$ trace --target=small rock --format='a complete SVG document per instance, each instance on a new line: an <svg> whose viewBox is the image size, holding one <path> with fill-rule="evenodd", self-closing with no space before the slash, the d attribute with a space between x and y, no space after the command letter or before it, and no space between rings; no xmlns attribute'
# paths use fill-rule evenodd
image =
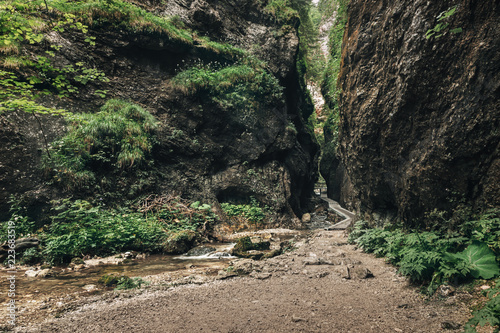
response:
<svg viewBox="0 0 500 333"><path fill-rule="evenodd" d="M349 268L345 265L334 266L334 272L335 272L343 279L349 279L351 278L349 270Z"/></svg>
<svg viewBox="0 0 500 333"><path fill-rule="evenodd" d="M361 267L357 266L359 267L354 267L350 269L350 273L351 277L354 277L360 279L365 279L374 277L373 273L368 269L364 267Z"/></svg>
<svg viewBox="0 0 500 333"><path fill-rule="evenodd" d="M325 271L323 272L321 272L317 274L317 278L321 278L325 277L329 275L329 272Z"/></svg>
<svg viewBox="0 0 500 333"><path fill-rule="evenodd" d="M142 254L138 254L136 257L136 259L146 259L147 256L149 256L149 254L143 253Z"/></svg>
<svg viewBox="0 0 500 333"><path fill-rule="evenodd" d="M88 292L90 292L94 291L98 289L97 285L93 284L91 284L83 286L83 289Z"/></svg>
<svg viewBox="0 0 500 333"><path fill-rule="evenodd" d="M27 277L36 277L38 272L34 270L27 270L24 275Z"/></svg>
<svg viewBox="0 0 500 333"><path fill-rule="evenodd" d="M53 271L50 269L44 269L37 272L36 277L44 278L48 277L53 276Z"/></svg>
<svg viewBox="0 0 500 333"><path fill-rule="evenodd" d="M253 265L253 260L249 259L244 259L242 260L237 260L233 262L233 272L239 275L243 275L251 273L254 270Z"/></svg>
<svg viewBox="0 0 500 333"><path fill-rule="evenodd" d="M311 220L311 214L307 213L303 214L301 221L302 219L302 223L309 223Z"/></svg>
<svg viewBox="0 0 500 333"><path fill-rule="evenodd" d="M134 253L133 253L129 251L128 251L124 253L123 256L126 259L134 259L135 257Z"/></svg>
<svg viewBox="0 0 500 333"><path fill-rule="evenodd" d="M81 258L76 257L71 260L71 264L78 265L85 264L84 260Z"/></svg>
<svg viewBox="0 0 500 333"><path fill-rule="evenodd" d="M252 277L256 279L258 279L263 280L268 278L272 276L272 274L268 273L259 273L254 271L249 275Z"/></svg>
<svg viewBox="0 0 500 333"><path fill-rule="evenodd" d="M438 289L438 295L442 297L448 297L453 295L455 291L454 288L448 285L441 285Z"/></svg>
<svg viewBox="0 0 500 333"><path fill-rule="evenodd" d="M398 328L394 328L394 331L397 332L403 332L403 330Z"/></svg>
<svg viewBox="0 0 500 333"><path fill-rule="evenodd" d="M441 326L443 329L456 330L461 328L461 325L458 323L451 321L445 321L441 323Z"/></svg>
<svg viewBox="0 0 500 333"><path fill-rule="evenodd" d="M220 280L222 280L237 276L238 275L233 272L229 272L225 270L219 270L218 273L217 279Z"/></svg>
<svg viewBox="0 0 500 333"><path fill-rule="evenodd" d="M332 262L324 259L325 258L307 258L302 261L304 265L334 265L336 264Z"/></svg>
<svg viewBox="0 0 500 333"><path fill-rule="evenodd" d="M303 318L293 315L292 316L292 322L299 322L303 321L307 322L307 319Z"/></svg>
<svg viewBox="0 0 500 333"><path fill-rule="evenodd" d="M217 250L213 247L207 246L199 246L190 250L185 254L188 256L200 256L207 255L207 254L215 252Z"/></svg>

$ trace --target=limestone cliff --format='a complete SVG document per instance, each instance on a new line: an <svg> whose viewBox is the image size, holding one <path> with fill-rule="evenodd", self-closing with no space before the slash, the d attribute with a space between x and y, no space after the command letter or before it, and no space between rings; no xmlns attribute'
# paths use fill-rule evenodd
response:
<svg viewBox="0 0 500 333"><path fill-rule="evenodd" d="M96 37L95 46L89 46L80 33L52 32L46 34L45 43L58 45L57 63L66 65L84 61L103 71L110 81L82 86L79 94L62 100L46 97L44 105L55 105L73 112L96 112L105 101L89 93L97 89L109 91L106 98L119 98L139 104L151 112L160 122L157 138L158 142L153 152L155 172L142 179L140 175L125 183L115 184L114 189L121 190L124 199L132 199L137 195L169 193L174 192L184 197L216 204L220 201L236 201L253 196L263 205L269 206L282 217L277 223L290 223L292 217L301 215L311 199L315 179L318 148L313 135L305 126L304 120L311 107L305 99L295 66L298 44L297 29L299 22L293 17L286 21L281 21L264 9L264 3L250 0L224 1L179 0L141 2L136 4L159 17L174 18L178 27L194 32L194 42L184 43L157 32L135 32L107 24L110 15L94 18L95 25L89 24L90 34ZM40 162L46 145L66 131L63 120L57 117L7 112L0 116L1 125L0 132L0 206L5 216L9 194L23 194L26 203L35 209L60 196L102 196L99 189L88 189L88 193L71 193L47 183L48 179L40 170ZM212 47L211 41L234 46L265 62L265 70L276 78L284 90L280 100L269 98L252 115L230 107L224 107L203 96L184 93L173 88L170 82L179 72L198 65L227 66L239 61L228 52ZM27 52L32 55L40 51L37 46L27 46Z"/></svg>
<svg viewBox="0 0 500 333"><path fill-rule="evenodd" d="M343 203L361 213L366 213L374 217L398 217L411 226L417 225L426 214L434 209L451 212L464 202L477 210L500 206L500 8L499 1L481 1L477 0L445 1L408 0L386 1L351 0L348 12L349 17L344 36L341 70L339 77L340 94L340 139L338 151L340 166L334 166L337 182L329 184Z"/></svg>

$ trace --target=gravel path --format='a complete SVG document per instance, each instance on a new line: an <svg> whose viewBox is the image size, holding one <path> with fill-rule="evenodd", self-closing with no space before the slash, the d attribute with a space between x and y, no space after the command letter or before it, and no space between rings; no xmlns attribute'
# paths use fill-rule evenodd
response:
<svg viewBox="0 0 500 333"><path fill-rule="evenodd" d="M17 332L234 332L438 332L449 331L442 328L443 323L464 324L469 313L458 294L439 301L428 301L395 272L395 268L387 264L383 260L364 253L347 244L342 231L315 231L296 244L299 249L265 261L236 260L230 273L221 273L210 282L199 285L190 284L164 290L147 290L138 295L119 293L67 313L62 318L52 319L32 328L18 327ZM244 277L232 276L233 272L250 273Z"/></svg>

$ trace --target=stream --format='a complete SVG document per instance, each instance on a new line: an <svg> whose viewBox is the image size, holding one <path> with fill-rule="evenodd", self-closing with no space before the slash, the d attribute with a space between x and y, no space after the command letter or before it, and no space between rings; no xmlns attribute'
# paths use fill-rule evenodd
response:
<svg viewBox="0 0 500 333"><path fill-rule="evenodd" d="M117 264L102 264L78 270L69 270L59 267L54 267L52 270L56 275L44 278L36 277L26 277L25 274L28 269L18 269L16 275L16 297L18 300L27 298L64 295L66 294L85 291L84 287L90 285L97 285L97 281L102 275L107 274L125 275L131 277L142 277L164 273L177 271L186 269L186 267L193 266L197 268L219 268L234 258L227 252L233 244L223 243L205 244L215 248L216 253L194 257L182 255L172 255L156 254L148 256L144 259L136 259ZM8 290L9 283L7 270L2 270L2 278L0 282L0 288L2 292L0 295L0 304L8 301L8 294L2 291Z"/></svg>
<svg viewBox="0 0 500 333"><path fill-rule="evenodd" d="M208 277L214 277L223 274L235 257L230 255L234 243L207 243L199 246L215 248L211 253L196 255L173 255L157 254L146 256L140 254L134 259L123 259L127 254L116 255L105 258L96 258L85 261L85 265L77 265L72 269L68 267L54 267L50 269L51 275L31 277L25 276L26 272L33 273L41 272L40 268L20 266L15 274L15 298L18 323L25 324L43 320L49 316L55 316L77 304L81 304L90 296L104 297L113 288L104 286L98 283L99 278L106 274L125 275L129 277L141 277L152 285L167 286L171 283L195 276ZM281 242L298 237L315 229L326 229L342 218L332 211L327 214L320 214L312 213L306 229L302 230L278 229L269 229L236 233L231 235L227 241L232 241L245 236L256 237L272 241L271 249L275 246L280 246ZM0 274L0 303L7 304L11 298L8 295L10 282L6 279L10 276L7 269L1 269ZM4 318L7 314L7 307L1 307L0 314Z"/></svg>

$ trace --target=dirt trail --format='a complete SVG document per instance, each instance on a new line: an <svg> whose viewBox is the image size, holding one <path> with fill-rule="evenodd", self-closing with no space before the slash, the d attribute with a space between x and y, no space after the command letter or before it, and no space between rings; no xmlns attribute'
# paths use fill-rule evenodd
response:
<svg viewBox="0 0 500 333"><path fill-rule="evenodd" d="M406 280L395 273L395 268L387 264L383 260L364 253L347 244L342 231L313 231L308 237L297 243L298 249L265 261L235 260L232 272L251 273L243 277L231 277L231 273L212 278L213 281L199 285L189 284L165 290L148 289L139 294L117 293L110 297L106 297L67 313L60 318L51 319L33 328L19 327L18 332L237 332L443 332L442 323L447 322L463 324L469 313L458 294L441 301L426 301ZM211 279L197 276L191 280L203 282Z"/></svg>

